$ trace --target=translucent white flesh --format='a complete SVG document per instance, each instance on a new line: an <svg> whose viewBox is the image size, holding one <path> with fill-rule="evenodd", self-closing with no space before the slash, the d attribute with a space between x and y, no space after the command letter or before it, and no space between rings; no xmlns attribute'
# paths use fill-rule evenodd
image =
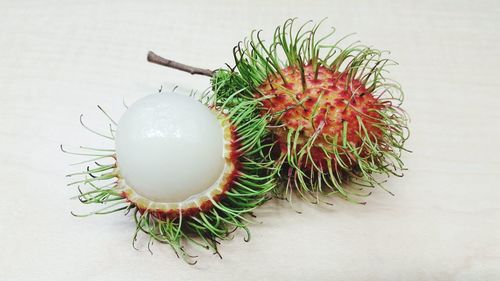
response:
<svg viewBox="0 0 500 281"><path fill-rule="evenodd" d="M149 96L138 101L129 108L119 121L116 133L116 155L120 174L134 191L151 201L169 203L183 201L206 190L213 185L223 172L225 162L223 157L224 147L224 141L223 130L219 121L214 113L204 105L193 99L176 93L162 93Z"/></svg>

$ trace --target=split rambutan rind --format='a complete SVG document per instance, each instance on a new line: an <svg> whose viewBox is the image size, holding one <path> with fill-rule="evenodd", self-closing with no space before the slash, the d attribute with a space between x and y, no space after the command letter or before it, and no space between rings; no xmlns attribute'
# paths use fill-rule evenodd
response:
<svg viewBox="0 0 500 281"><path fill-rule="evenodd" d="M326 195L334 194L353 202L366 203L358 198L372 193L365 188L382 187L382 180L375 175L380 174L401 176L405 169L401 157L405 142L409 136L407 113L401 108L403 94L399 84L387 78L387 67L396 63L384 57L386 53L357 43L350 44L343 49L340 45L345 41L345 37L330 45L326 42L335 30L318 39L317 33L321 23L308 28L309 22L294 30L294 20L289 20L275 30L271 44L264 43L259 32L253 32L250 37L234 48L235 67L227 70L223 69L215 72L212 82L217 104L227 109L248 111L249 106L239 109L241 103L252 104L253 115L265 120L269 136L263 143L267 146L267 152L261 152L274 164L270 167L277 176L279 184L275 191L278 196L291 200L293 191L312 202L317 203Z"/></svg>
<svg viewBox="0 0 500 281"><path fill-rule="evenodd" d="M182 202L155 202L137 193L120 174L120 167L114 150L94 149L82 147L86 152L70 152L64 149L67 153L93 157L80 163L95 163L86 167L86 171L74 173L67 176L83 176L84 179L73 182L68 185L77 185L80 193L76 198L85 204L105 204L103 208L88 214L74 216L86 216L94 214L106 214L122 211L132 214L136 224L136 229L133 239L134 243L141 231L150 237L148 248L153 241L169 244L178 256L192 264L196 263L195 257L186 253L184 246L188 243L209 249L220 256L217 248L218 240L230 239L232 231L241 228L247 232L245 242L251 238L246 224L253 223L248 216L257 207L269 199L268 193L275 188L275 178L267 168L272 164L261 155L262 147L260 140L266 138L265 124L258 118L249 118L248 114L235 109L222 111L220 107L209 105L213 101L206 93L200 100L216 114L224 131L224 151L225 165L223 173L217 181L207 190ZM113 140L116 123L103 111L111 122L109 135L99 133L89 128L82 122L83 126L92 132ZM112 163L106 165L96 162L108 157Z"/></svg>

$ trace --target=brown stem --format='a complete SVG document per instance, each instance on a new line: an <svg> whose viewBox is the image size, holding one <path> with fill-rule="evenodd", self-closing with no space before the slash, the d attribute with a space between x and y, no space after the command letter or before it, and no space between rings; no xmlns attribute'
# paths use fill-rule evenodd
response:
<svg viewBox="0 0 500 281"><path fill-rule="evenodd" d="M203 75L205 76L212 77L214 73L214 71L209 69L204 69L187 65L170 60L162 57L158 55L151 51L149 51L147 56L147 60L152 63L153 63L168 67L193 74Z"/></svg>

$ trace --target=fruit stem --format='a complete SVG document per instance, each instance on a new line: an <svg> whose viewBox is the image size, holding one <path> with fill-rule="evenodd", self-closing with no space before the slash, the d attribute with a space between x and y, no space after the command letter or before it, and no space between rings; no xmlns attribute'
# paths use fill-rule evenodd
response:
<svg viewBox="0 0 500 281"><path fill-rule="evenodd" d="M182 71L187 72L193 75L198 74L198 75L202 75L210 77L212 77L214 73L214 71L209 69L204 69L187 65L164 58L158 55L151 51L149 51L147 56L147 60L152 63L153 63L168 67Z"/></svg>

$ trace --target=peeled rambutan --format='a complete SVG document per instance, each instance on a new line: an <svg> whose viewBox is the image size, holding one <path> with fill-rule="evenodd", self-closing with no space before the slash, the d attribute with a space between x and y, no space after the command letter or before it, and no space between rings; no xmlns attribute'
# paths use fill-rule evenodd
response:
<svg viewBox="0 0 500 281"><path fill-rule="evenodd" d="M83 204L104 204L104 207L89 214L106 214L119 211L132 212L136 224L135 241L139 232L145 232L154 241L169 244L176 253L188 263L195 263L192 256L186 253L184 246L187 242L209 249L220 255L217 248L218 240L228 239L234 230L240 228L245 229L249 240L249 234L246 224L251 221L246 217L257 207L270 198L266 195L275 187L275 179L266 172L267 160L259 156L255 144L268 132L257 128L266 125L256 120L242 124L240 120L246 116L229 110L224 112L210 104L205 95L200 100L175 93L161 93L145 97L129 107L118 123L99 107L110 121L108 133L101 133L89 128L82 122L83 126L98 135L114 141L114 149L106 149L83 147L84 152L64 152L93 157L81 163L86 165L86 170L68 175L84 177L68 185L77 185L80 193L77 197ZM112 160L105 164L100 161L107 158Z"/></svg>

